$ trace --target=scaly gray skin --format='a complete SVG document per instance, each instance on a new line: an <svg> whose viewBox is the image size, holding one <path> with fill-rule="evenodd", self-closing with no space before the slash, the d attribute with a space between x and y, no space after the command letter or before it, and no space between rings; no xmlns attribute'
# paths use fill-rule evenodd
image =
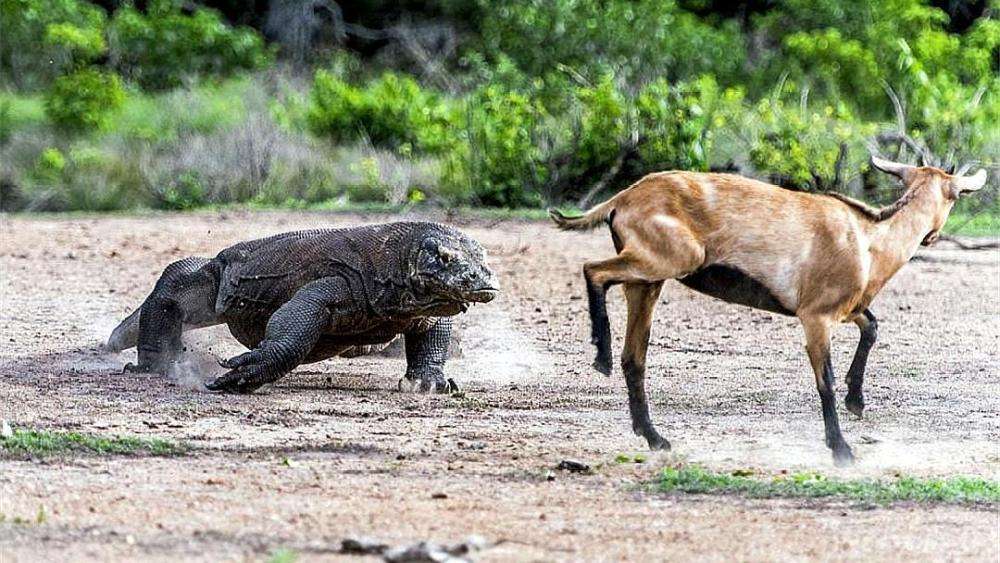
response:
<svg viewBox="0 0 1000 563"><path fill-rule="evenodd" d="M138 345L138 365L126 365L130 371L167 373L185 349L180 335L184 330L226 323L232 333L249 351L219 363L229 371L206 386L211 390L248 393L283 376L299 365L338 356L353 357L380 350L400 334L405 338L407 364L406 379L425 391L447 392L450 388L443 373L451 327L450 317L465 311L470 303L492 301L497 289L496 277L485 264L485 252L477 242L454 229L431 223L405 222L372 226L293 232L238 244L224 250L213 259L191 257L169 265L143 304L113 331L107 347L115 352Z"/></svg>

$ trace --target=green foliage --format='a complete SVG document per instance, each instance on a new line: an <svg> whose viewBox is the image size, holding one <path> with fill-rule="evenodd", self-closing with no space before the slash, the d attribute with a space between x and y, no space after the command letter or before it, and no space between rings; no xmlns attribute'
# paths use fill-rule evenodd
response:
<svg viewBox="0 0 1000 563"><path fill-rule="evenodd" d="M287 548L279 548L271 551L267 559L267 563L295 563L299 558L298 553L294 550Z"/></svg>
<svg viewBox="0 0 1000 563"><path fill-rule="evenodd" d="M78 64L103 53L105 47L103 36L106 24L106 17L103 10L84 0L0 0L0 80L11 83L20 88L35 88L45 85L48 81Z"/></svg>
<svg viewBox="0 0 1000 563"><path fill-rule="evenodd" d="M247 119L247 110L244 100L256 85L248 80L235 78L219 82L202 83L191 88L180 88L165 92L144 93L135 91L129 92L121 109L109 130L131 139L154 142L170 142L189 134L197 133L206 134L233 127Z"/></svg>
<svg viewBox="0 0 1000 563"><path fill-rule="evenodd" d="M977 86L964 85L945 75L940 75L928 81L920 91L914 94L915 110L910 113L912 135L921 140L937 155L955 154L960 161L987 160L991 157L995 162L1000 161L1000 75L987 83Z"/></svg>
<svg viewBox="0 0 1000 563"><path fill-rule="evenodd" d="M186 171L178 176L162 193L160 207L165 209L178 210L187 210L202 206L207 202L206 189L196 171Z"/></svg>
<svg viewBox="0 0 1000 563"><path fill-rule="evenodd" d="M712 76L705 76L691 82L672 85L661 79L650 84L641 91L636 102L637 106L641 140L640 153L646 171L665 169L707 170L710 166L711 152L716 130L725 124L728 116L742 102L742 93L737 90L721 91Z"/></svg>
<svg viewBox="0 0 1000 563"><path fill-rule="evenodd" d="M566 200L593 201L654 170L731 168L797 189L861 192L869 141L891 154L898 149L885 133L904 131L946 165L975 161L986 168L1000 164L1000 5L994 1L968 28L925 0L788 0L734 11L712 2L664 0L516 0L500 3L477 0L359 4L344 15L351 23L387 29L399 15L416 10L459 31L457 48L392 36L350 52L289 11L281 37L314 54L289 61L297 65L322 58L325 66L304 89L298 72L263 72L258 80L230 76L270 66L274 51L255 30L227 25L218 12L169 0L93 4L82 0L0 0L0 146L4 151L0 173L5 209L104 209L137 206L183 209L229 201L269 205L394 205L421 202L523 207ZM994 214L996 174L989 188L956 212ZM232 21L261 21L259 9L243 19L238 8L224 9ZM900 159L915 161L913 150L903 147Z"/></svg>
<svg viewBox="0 0 1000 563"><path fill-rule="evenodd" d="M536 136L542 116L542 109L524 94L509 90L499 85L489 85L473 93L466 101L467 108L465 141L447 157L444 181L453 194L468 194L475 202L485 205L511 207L538 206L541 202L540 189L546 174Z"/></svg>
<svg viewBox="0 0 1000 563"><path fill-rule="evenodd" d="M89 61L103 54L107 48L103 35L103 29L99 27L84 28L70 23L63 22L47 25L45 38L47 43L62 49L69 53L74 60L81 61Z"/></svg>
<svg viewBox="0 0 1000 563"><path fill-rule="evenodd" d="M352 86L330 71L318 70L314 79L311 104L306 118L313 132L339 142L355 140L361 138L369 140L374 146L403 151L438 153L444 150L451 141L451 131L454 124L453 113L439 96L421 88L413 78L387 72L363 88Z"/></svg>
<svg viewBox="0 0 1000 563"><path fill-rule="evenodd" d="M36 178L44 182L52 183L58 181L63 175L66 168L66 158L59 149L50 147L44 150L40 155L34 170L34 174Z"/></svg>
<svg viewBox="0 0 1000 563"><path fill-rule="evenodd" d="M483 50L492 57L507 56L531 76L540 76L559 66L573 68L585 75L595 76L610 68L619 69L619 74L629 82L659 75L675 81L711 72L728 82L739 74L744 61L745 49L735 21L712 25L679 8L673 1L641 0L635 2L584 0L557 0L547 1L519 0L498 5L479 0L485 16L482 22Z"/></svg>
<svg viewBox="0 0 1000 563"><path fill-rule="evenodd" d="M614 164L629 133L629 119L627 102L614 83L614 76L608 73L594 87L577 87L575 94L580 106L579 140L573 154L576 170L581 173L588 171L606 169Z"/></svg>
<svg viewBox="0 0 1000 563"><path fill-rule="evenodd" d="M58 127L69 130L99 129L106 126L111 115L123 105L125 93L121 80L117 75L90 68L86 68L57 78L46 95L45 106L48 117Z"/></svg>
<svg viewBox="0 0 1000 563"><path fill-rule="evenodd" d="M146 14L130 7L119 8L108 26L113 65L128 79L137 81L143 88L156 90L179 86L189 77L196 75L225 76L241 70L250 70L263 67L270 61L272 54L258 34L249 28L234 28L224 23L218 12L200 7L190 14L183 13L170 2L159 2L151 6Z"/></svg>
<svg viewBox="0 0 1000 563"><path fill-rule="evenodd" d="M972 214L959 212L951 213L944 229L945 233L967 236L986 236L995 237L1000 236L1000 209L995 206L982 212Z"/></svg>
<svg viewBox="0 0 1000 563"><path fill-rule="evenodd" d="M831 28L815 31L802 31L791 34L784 39L784 46L792 61L796 63L796 78L803 81L807 76L813 80L816 92L824 97L836 99L846 92L866 105L877 106L884 96L880 81L882 74L874 53L859 40L844 38L838 29Z"/></svg>
<svg viewBox="0 0 1000 563"><path fill-rule="evenodd" d="M19 457L23 456L44 457L59 455L84 453L99 455L140 455L169 456L183 454L186 447L162 439L127 436L115 436L107 437L82 433L21 428L16 428L10 437L0 437L0 457Z"/></svg>
<svg viewBox="0 0 1000 563"><path fill-rule="evenodd" d="M847 181L846 174L859 170L862 161L868 157L862 145L864 136L872 132L870 127L858 125L844 106L836 107L826 106L818 111L811 110L804 103L791 105L776 97L759 101L744 126L749 133L749 161L756 169L778 184L798 189L817 191L842 189Z"/></svg>
<svg viewBox="0 0 1000 563"><path fill-rule="evenodd" d="M844 498L868 503L887 504L900 501L1000 504L1000 482L972 477L954 477L942 479L926 479L903 477L891 481L873 480L847 480L831 479L815 473L799 473L767 480L731 474L714 472L698 466L684 466L679 468L668 468L663 470L658 486L661 491L703 494L736 494L757 498L790 497L815 498L825 497Z"/></svg>
<svg viewBox="0 0 1000 563"><path fill-rule="evenodd" d="M11 139L14 127L12 115L12 105L10 101L6 100L0 100L0 147L6 145Z"/></svg>

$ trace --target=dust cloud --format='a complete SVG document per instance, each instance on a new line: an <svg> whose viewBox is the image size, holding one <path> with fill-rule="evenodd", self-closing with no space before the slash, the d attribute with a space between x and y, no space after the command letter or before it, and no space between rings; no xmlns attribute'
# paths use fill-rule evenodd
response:
<svg viewBox="0 0 1000 563"><path fill-rule="evenodd" d="M484 381L501 384L539 379L537 366L547 361L546 355L537 348L528 337L516 329L508 312L497 303L492 303L485 307L473 307L463 318L462 346L466 356L463 360L463 379Z"/></svg>

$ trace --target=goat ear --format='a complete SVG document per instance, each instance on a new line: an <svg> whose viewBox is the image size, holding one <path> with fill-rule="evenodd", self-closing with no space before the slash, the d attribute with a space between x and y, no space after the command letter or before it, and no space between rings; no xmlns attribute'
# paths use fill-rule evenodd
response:
<svg viewBox="0 0 1000 563"><path fill-rule="evenodd" d="M914 167L910 165L898 163L880 158L873 155L871 157L871 163L875 168L904 180L910 171L914 169Z"/></svg>
<svg viewBox="0 0 1000 563"><path fill-rule="evenodd" d="M969 176L956 176L951 179L952 187L958 194L972 192L979 190L984 186L987 178L987 173L985 169L980 169L976 174Z"/></svg>

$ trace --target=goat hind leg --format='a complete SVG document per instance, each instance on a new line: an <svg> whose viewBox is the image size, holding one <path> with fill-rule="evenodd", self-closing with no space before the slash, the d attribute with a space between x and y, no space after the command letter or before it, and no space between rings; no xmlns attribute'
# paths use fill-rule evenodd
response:
<svg viewBox="0 0 1000 563"><path fill-rule="evenodd" d="M606 260L585 263L583 270L587 288L589 311L592 329L591 341L597 349L593 366L603 375L610 375L612 362L610 325L607 311L606 300L607 290L614 285L630 281L639 281L643 278L634 273L636 260L627 252Z"/></svg>
<svg viewBox="0 0 1000 563"><path fill-rule="evenodd" d="M589 314L591 322L591 342L596 348L596 355L593 365L595 369L606 376L610 376L612 359L611 350L611 335L606 303L606 294L609 287L608 283L600 283L595 280L595 271L601 263L588 264L584 268L584 274L587 290Z"/></svg>
<svg viewBox="0 0 1000 563"><path fill-rule="evenodd" d="M653 311L664 282L633 282L625 284L624 289L628 307L628 316L626 336L622 356L622 365L628 391L629 407L634 432L646 439L650 448L654 450L670 450L670 443L658 433L651 421L645 386L645 377L646 359Z"/></svg>

